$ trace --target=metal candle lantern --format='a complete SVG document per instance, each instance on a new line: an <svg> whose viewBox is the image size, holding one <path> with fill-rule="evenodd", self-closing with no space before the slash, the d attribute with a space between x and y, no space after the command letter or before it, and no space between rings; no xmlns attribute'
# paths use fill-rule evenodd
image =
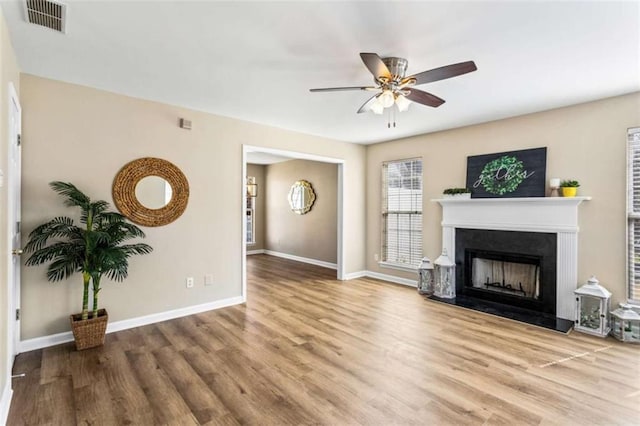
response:
<svg viewBox="0 0 640 426"><path fill-rule="evenodd" d="M419 276L417 289L420 294L429 295L433 294L434 288L434 267L430 260L426 257L424 257L418 269Z"/></svg>
<svg viewBox="0 0 640 426"><path fill-rule="evenodd" d="M633 310L631 305L620 303L619 308L611 312L611 323L612 333L614 337L624 342L640 343L640 314L639 314Z"/></svg>
<svg viewBox="0 0 640 426"><path fill-rule="evenodd" d="M455 298L455 283L454 279L455 269L455 264L447 255L447 250L444 248L442 254L434 261L435 266L434 270L435 274L434 296L442 298Z"/></svg>
<svg viewBox="0 0 640 426"><path fill-rule="evenodd" d="M576 298L576 319L575 330L605 338L610 332L609 321L609 310L611 293L605 288L601 286L595 276L592 276L586 284L574 291Z"/></svg>

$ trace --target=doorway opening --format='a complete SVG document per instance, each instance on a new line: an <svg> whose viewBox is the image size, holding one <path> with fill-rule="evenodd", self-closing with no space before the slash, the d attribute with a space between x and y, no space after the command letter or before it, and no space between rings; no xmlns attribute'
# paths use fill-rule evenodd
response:
<svg viewBox="0 0 640 426"><path fill-rule="evenodd" d="M344 216L343 205L344 183L344 160L304 153L247 145L243 145L242 172L242 193L247 193L247 171L249 163L258 162L258 158L272 158L280 161L297 160L305 160L320 163L328 163L336 166L336 185L335 189L336 215L336 261L335 266L337 279L341 280L345 279L344 266L344 249L343 232ZM247 265L246 258L248 249L247 240L247 235L252 233L248 226L254 226L255 222L254 216L249 220L242 220L242 296L246 301L247 293ZM247 197L242 197L241 213L244 217L247 213ZM289 257L295 261L296 256ZM286 199L286 192L282 199ZM258 186L257 192L261 192ZM263 251L268 254L269 250Z"/></svg>

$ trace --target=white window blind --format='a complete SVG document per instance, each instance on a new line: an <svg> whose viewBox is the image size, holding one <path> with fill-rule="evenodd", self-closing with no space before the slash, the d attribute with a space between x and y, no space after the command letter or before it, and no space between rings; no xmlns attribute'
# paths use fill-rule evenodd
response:
<svg viewBox="0 0 640 426"><path fill-rule="evenodd" d="M246 201L246 214L245 218L246 222L246 244L255 244L255 197L251 197L247 192ZM247 179L247 183L255 183L255 177L248 176Z"/></svg>
<svg viewBox="0 0 640 426"><path fill-rule="evenodd" d="M255 244L255 230L254 209L246 209L246 244Z"/></svg>
<svg viewBox="0 0 640 426"><path fill-rule="evenodd" d="M382 261L388 263L401 266L417 268L422 257L422 159L410 159L383 163L382 230Z"/></svg>
<svg viewBox="0 0 640 426"><path fill-rule="evenodd" d="M629 275L628 296L630 300L640 304L640 128L632 128L628 130L628 188L627 192L628 196L628 255Z"/></svg>

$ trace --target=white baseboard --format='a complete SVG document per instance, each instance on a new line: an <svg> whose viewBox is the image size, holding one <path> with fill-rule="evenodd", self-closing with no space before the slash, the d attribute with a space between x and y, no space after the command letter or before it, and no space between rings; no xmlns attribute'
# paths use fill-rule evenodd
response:
<svg viewBox="0 0 640 426"><path fill-rule="evenodd" d="M13 391L11 385L12 380L11 376L7 376L7 381L0 397L0 425L6 425L10 407L12 396Z"/></svg>
<svg viewBox="0 0 640 426"><path fill-rule="evenodd" d="M113 322L108 324L106 333L110 333L173 319L199 313L231 306L246 303L246 298L239 296L207 303L139 317ZM24 340L20 342L20 353L52 346L72 341L74 340L72 332L64 332L56 334Z"/></svg>
<svg viewBox="0 0 640 426"><path fill-rule="evenodd" d="M358 271L350 273L345 274L343 278L343 280L348 280L360 278L367 276L367 271L363 270L362 271Z"/></svg>
<svg viewBox="0 0 640 426"><path fill-rule="evenodd" d="M246 255L250 255L265 254L265 250L263 249L258 249L254 250L248 250L246 253Z"/></svg>
<svg viewBox="0 0 640 426"><path fill-rule="evenodd" d="M302 257L284 253L274 251L270 250L264 250L264 253L268 255L279 257L287 259L323 267L330 269L337 270L337 264L309 258Z"/></svg>
<svg viewBox="0 0 640 426"><path fill-rule="evenodd" d="M398 284L404 285L416 288L417 286L417 279L413 280L389 275L366 270L367 271L359 271L352 273L346 274L346 278L347 280L359 278L364 277L368 277L377 279Z"/></svg>
<svg viewBox="0 0 640 426"><path fill-rule="evenodd" d="M44 348L61 344L69 342L74 340L72 332L64 332L30 339L22 340L19 345L20 353L22 353L38 349Z"/></svg>

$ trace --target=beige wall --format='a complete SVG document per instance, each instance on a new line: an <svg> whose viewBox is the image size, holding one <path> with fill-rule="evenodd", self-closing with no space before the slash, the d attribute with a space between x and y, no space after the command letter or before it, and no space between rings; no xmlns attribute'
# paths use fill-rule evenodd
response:
<svg viewBox="0 0 640 426"><path fill-rule="evenodd" d="M261 250L265 248L265 204L267 189L265 179L265 165L247 164L247 176L252 176L256 178L256 182L258 186L258 194L255 200L255 208L254 212L255 216L255 244L247 245L247 251L256 250Z"/></svg>
<svg viewBox="0 0 640 426"><path fill-rule="evenodd" d="M592 200L580 205L579 264L578 282L583 283L594 273L611 292L615 302L625 299L626 272L625 268L626 232L626 128L640 125L640 93L629 95L432 134L368 146L367 154L367 269L378 272L415 279L415 274L405 274L379 267L373 256L380 251L380 223L381 165L383 161L421 156L423 160L424 196L423 240L424 254L433 259L438 256L441 246L441 210L439 204L429 201L440 197L442 190L448 187L465 186L466 156L547 146L547 177L571 178L581 181L580 194L592 196Z"/></svg>
<svg viewBox="0 0 640 426"><path fill-rule="evenodd" d="M126 163L142 156L157 156L173 162L183 170L190 182L191 196L185 215L168 226L145 229L153 254L132 259L129 279L123 283L105 283L102 302L116 321L241 295L241 215L239 209L219 207L242 205L242 143L343 159L346 187L344 199L345 221L345 272L350 273L365 269L414 279L414 275L378 267L374 259L380 248L380 169L381 161L422 156L424 160L424 254L435 258L441 245L440 207L428 200L439 197L443 188L464 185L467 155L548 146L547 177L576 178L582 182L581 193L595 197L580 207L579 276L581 283L594 273L614 292L614 302L625 298L625 129L640 124L640 93L500 121L365 147L301 134L31 76L23 74L21 84L23 112L23 210L24 236L36 225L56 214L70 214L46 184L52 180L72 181L95 198L110 199L113 175ZM51 284L46 281L43 268L22 268L22 339L26 339L69 330L67 315L79 309L81 291L78 278L66 283ZM193 131L184 131L177 126L178 116L193 120ZM196 288L187 291L183 282L188 275L196 278ZM212 272L216 285L204 288L203 275ZM3 285L1 306L6 308L6 289ZM3 31L3 62L8 39ZM262 195L269 195L266 184L260 190ZM323 260L335 262L335 258L323 255ZM303 178L314 181L305 169ZM12 68L15 74L15 61L11 53ZM3 82L8 78L3 64ZM47 301L47 309L42 309L42 301ZM305 257L319 256L295 253Z"/></svg>
<svg viewBox="0 0 640 426"><path fill-rule="evenodd" d="M7 231L8 227L7 218L8 213L7 209L8 201L7 191L8 185L7 179L8 165L7 156L9 143L8 138L8 102L9 96L8 89L9 83L13 83L17 91L19 91L19 70L2 11L0 8L0 131L0 168L5 175L5 182L0 188L0 199L2 203L0 210L0 253L0 400L6 396L3 392L11 379L8 373L12 367L9 363L10 355L6 344L8 337L7 319L9 314L10 304L8 297L8 290L7 273L9 256L7 242L8 238ZM0 418L0 423L4 420Z"/></svg>
<svg viewBox="0 0 640 426"><path fill-rule="evenodd" d="M128 279L123 283L105 282L100 301L109 311L112 322L223 299L241 295L242 213L244 178L242 174L242 144L261 146L343 159L346 182L351 182L345 195L345 269L347 273L364 269L364 218L365 196L363 177L365 170L365 147L339 142L129 97L23 74L21 83L24 114L23 218L25 235L37 225L55 215L70 215L69 211L46 184L53 180L71 181L95 198L111 200L111 185L116 172L126 163L139 157L154 156L169 160L182 169L190 183L189 204L183 216L168 226L145 229L148 243L154 248L154 253L131 259ZM22 267L23 310L22 337L26 339L69 330L68 315L80 309L81 294L80 276L66 282L51 284L46 281L44 267ZM178 128L179 116L192 120L194 130L188 131ZM214 275L214 285L205 287L202 280L207 272ZM194 289L185 289L186 276L196 277Z"/></svg>
<svg viewBox="0 0 640 426"><path fill-rule="evenodd" d="M292 160L267 166L265 176L267 189L266 212L266 249L274 251L331 263L337 263L337 165L319 162L302 160ZM292 212L287 197L293 183L303 179L310 182L316 194L316 199L312 208L307 214L301 215Z"/></svg>

